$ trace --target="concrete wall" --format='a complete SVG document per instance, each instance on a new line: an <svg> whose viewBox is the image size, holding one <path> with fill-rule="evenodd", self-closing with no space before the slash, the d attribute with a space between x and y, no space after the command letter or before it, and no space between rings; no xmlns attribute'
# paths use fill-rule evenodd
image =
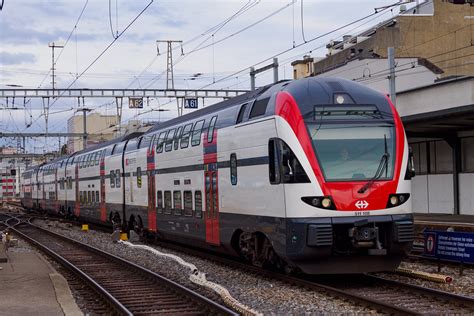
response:
<svg viewBox="0 0 474 316"><path fill-rule="evenodd" d="M453 174L438 174L436 175L418 175L412 180L413 210L416 213L437 213L454 214Z"/></svg>

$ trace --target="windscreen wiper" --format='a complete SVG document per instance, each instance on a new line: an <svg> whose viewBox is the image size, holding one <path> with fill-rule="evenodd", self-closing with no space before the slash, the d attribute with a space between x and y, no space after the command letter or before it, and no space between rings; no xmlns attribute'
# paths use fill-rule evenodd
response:
<svg viewBox="0 0 474 316"><path fill-rule="evenodd" d="M378 179L382 176L384 169L387 178L388 168L388 161L390 157L390 154L388 153L386 136L384 133L384 151L385 151L381 158L379 165L375 174L362 188L358 190L358 193L362 194L363 193Z"/></svg>

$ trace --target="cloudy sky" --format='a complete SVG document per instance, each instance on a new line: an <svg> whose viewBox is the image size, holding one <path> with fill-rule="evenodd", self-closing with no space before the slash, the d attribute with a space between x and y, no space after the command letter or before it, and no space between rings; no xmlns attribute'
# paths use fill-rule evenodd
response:
<svg viewBox="0 0 474 316"><path fill-rule="evenodd" d="M392 4L397 0L365 0L355 1L333 0L173 0L3 0L3 7L0 13L0 89L21 86L27 88L51 88L51 48L47 45L53 42L66 47L55 49L56 69L56 88L153 88L162 89L166 87L166 44L158 44L158 56L156 40L183 40L182 46L175 44L173 52L175 75L175 88L248 89L250 85L248 70L250 66L261 67L269 63L267 59L287 50L279 56L279 79L290 78L292 74L291 62L309 53L314 57L325 56L325 45L332 39L337 40L345 34L355 34L398 13L397 6L318 39L312 40L325 33L373 13L374 9ZM41 100L27 100L26 110L6 110L7 100L0 98L0 131L43 131L45 127ZM131 119L154 120L176 116L176 101L167 99L155 99L142 111L124 109L123 122ZM50 108L49 131L67 132L67 118L74 114L78 100L59 98ZM88 99L85 104L101 113L114 114L115 108L114 99ZM272 79L271 71L257 76L257 86L270 83ZM44 139L29 140L29 149L44 148ZM170 109L166 112L149 112L150 108ZM15 101L17 107L24 108L23 99ZM112 42L114 42L96 62L91 64ZM57 141L49 140L50 147ZM202 75L192 78L197 73Z"/></svg>

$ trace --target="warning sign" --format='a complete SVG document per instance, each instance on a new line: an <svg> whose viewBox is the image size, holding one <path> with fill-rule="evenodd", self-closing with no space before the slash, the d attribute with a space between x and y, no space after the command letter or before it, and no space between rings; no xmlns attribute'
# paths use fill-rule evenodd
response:
<svg viewBox="0 0 474 316"><path fill-rule="evenodd" d="M425 255L432 256L441 259L461 262L470 263L474 263L474 233L439 231L425 231Z"/></svg>

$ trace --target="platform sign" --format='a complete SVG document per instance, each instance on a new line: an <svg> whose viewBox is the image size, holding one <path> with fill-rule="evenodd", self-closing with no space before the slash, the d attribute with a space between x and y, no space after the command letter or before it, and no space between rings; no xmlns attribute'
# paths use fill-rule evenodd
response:
<svg viewBox="0 0 474 316"><path fill-rule="evenodd" d="M129 108L143 108L143 98L139 97L129 97Z"/></svg>
<svg viewBox="0 0 474 316"><path fill-rule="evenodd" d="M184 108L195 109L199 108L198 107L198 99L196 98L186 98Z"/></svg>
<svg viewBox="0 0 474 316"><path fill-rule="evenodd" d="M435 257L439 259L446 260L468 263L474 263L474 233L460 232L436 231L425 231L424 235L425 239L425 246L424 255L426 256Z"/></svg>

